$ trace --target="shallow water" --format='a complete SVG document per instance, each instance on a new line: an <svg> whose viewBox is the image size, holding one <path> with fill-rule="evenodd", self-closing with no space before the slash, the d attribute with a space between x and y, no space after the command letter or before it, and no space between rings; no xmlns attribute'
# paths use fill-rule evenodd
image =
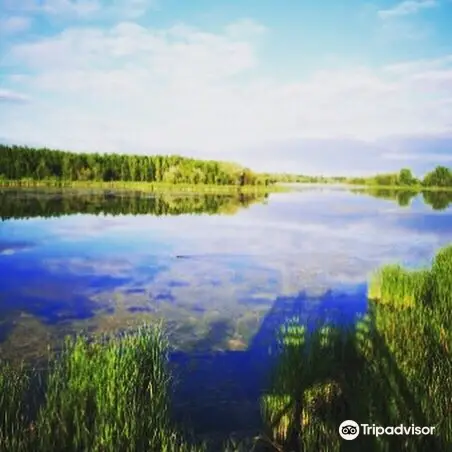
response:
<svg viewBox="0 0 452 452"><path fill-rule="evenodd" d="M254 415L258 416L258 384L268 346L274 342L276 332L284 320L295 315L314 321L327 317L347 323L366 311L366 283L369 273L385 263L400 262L410 266L426 265L440 247L452 242L452 205L444 201L426 204L421 196L408 196L412 204L399 206L398 201L337 188L309 188L292 193L276 194L258 199L205 196L176 197L128 194L21 191L3 190L0 194L0 319L0 358L35 359L45 355L48 343L55 347L65 334L81 331L98 332L113 331L154 319L164 319L175 351L172 358L182 378L176 396L181 406L190 405L190 417L207 432L221 427L239 429ZM200 413L210 406L208 420ZM180 409L180 418L188 413ZM221 422L227 416L230 423Z"/></svg>

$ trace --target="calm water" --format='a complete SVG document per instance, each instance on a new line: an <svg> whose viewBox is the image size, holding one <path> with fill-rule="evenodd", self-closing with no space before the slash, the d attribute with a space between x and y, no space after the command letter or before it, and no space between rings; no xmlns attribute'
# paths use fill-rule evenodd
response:
<svg viewBox="0 0 452 452"><path fill-rule="evenodd" d="M438 248L452 242L452 207L450 195L443 195L438 202L411 195L394 200L386 193L362 194L334 188L311 188L259 199L207 196L180 198L127 195L0 191L0 326L0 358L35 359L45 354L47 344L57 345L63 335L83 330L91 332L112 331L155 318L165 319L174 349L173 360L182 375L190 370L191 378L184 378L176 393L181 405L190 405L190 419L200 419L206 406L210 406L209 418L202 421L202 430L218 428L222 417L229 416L229 428L239 428L258 412L256 379L268 346L274 340L275 330L287 316L298 315L314 321L327 315L345 323L366 310L366 283L369 273L382 264L397 261L412 266L427 264ZM221 397L230 402L220 404ZM180 416L188 415L182 408Z"/></svg>

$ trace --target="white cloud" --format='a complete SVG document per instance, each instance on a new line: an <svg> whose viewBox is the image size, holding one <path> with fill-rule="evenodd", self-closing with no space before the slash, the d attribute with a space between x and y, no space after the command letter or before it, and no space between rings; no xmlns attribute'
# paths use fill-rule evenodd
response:
<svg viewBox="0 0 452 452"><path fill-rule="evenodd" d="M438 2L435 0L408 0L397 4L392 8L378 11L379 18L386 19L393 18L403 16L411 15L415 14L424 9L434 8L438 6Z"/></svg>
<svg viewBox="0 0 452 452"><path fill-rule="evenodd" d="M20 93L16 92L10 90L0 89L0 103L3 102L21 103L28 102L30 99L26 96Z"/></svg>
<svg viewBox="0 0 452 452"><path fill-rule="evenodd" d="M433 134L450 132L452 113L450 80L452 55L440 59L405 62L377 69L364 67L315 72L292 83L261 76L259 55L263 26L250 20L231 24L219 33L209 33L181 24L164 30L146 28L130 22L122 22L108 29L71 27L59 35L13 46L4 63L26 69L12 76L15 88L33 95L34 102L19 111L12 109L3 118L0 111L0 135L10 140L14 138L61 148L134 152L175 150L201 156L241 159L241 151L265 143L309 137L335 138L346 137L368 141L390 135Z"/></svg>
<svg viewBox="0 0 452 452"><path fill-rule="evenodd" d="M252 37L256 35L260 35L268 30L267 28L261 24L257 23L251 19L243 19L236 22L229 24L226 28L227 34L233 38L248 38Z"/></svg>
<svg viewBox="0 0 452 452"><path fill-rule="evenodd" d="M31 18L24 16L11 16L0 20L0 34L10 34L19 33L28 30L31 24Z"/></svg>
<svg viewBox="0 0 452 452"><path fill-rule="evenodd" d="M406 75L412 73L419 73L419 72L437 69L443 69L449 67L452 63L452 54L447 54L449 55L444 55L438 58L427 59L423 59L411 61L405 61L385 66L385 71L392 74L397 75Z"/></svg>
<svg viewBox="0 0 452 452"><path fill-rule="evenodd" d="M0 255L5 255L7 256L15 254L16 250L12 249L5 249L1 251L0 250Z"/></svg>

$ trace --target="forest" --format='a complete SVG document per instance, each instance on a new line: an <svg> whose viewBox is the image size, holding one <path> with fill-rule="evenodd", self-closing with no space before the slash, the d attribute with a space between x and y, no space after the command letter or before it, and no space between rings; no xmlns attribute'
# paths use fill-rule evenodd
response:
<svg viewBox="0 0 452 452"><path fill-rule="evenodd" d="M154 183L227 186L259 186L264 187L280 183L337 183L357 185L414 188L452 188L452 169L439 165L420 179L415 177L410 169L404 168L398 172L380 174L370 177L359 177L349 178L342 176L331 177L284 173L257 173L236 163L221 161L195 159L174 155L152 155L81 153L13 145L9 146L0 144L0 181L12 181L33 182L40 181L69 182L119 182Z"/></svg>
<svg viewBox="0 0 452 452"><path fill-rule="evenodd" d="M254 173L249 169L233 163L209 160L202 160L173 155L168 156L158 155L153 156L121 154L77 153L41 148L37 149L24 146L8 146L0 144L0 180L18 180L30 179L34 181L47 180L72 181L96 181L111 182L115 181L146 182L161 182L169 184L179 184L240 185L267 185L271 182L267 177Z"/></svg>

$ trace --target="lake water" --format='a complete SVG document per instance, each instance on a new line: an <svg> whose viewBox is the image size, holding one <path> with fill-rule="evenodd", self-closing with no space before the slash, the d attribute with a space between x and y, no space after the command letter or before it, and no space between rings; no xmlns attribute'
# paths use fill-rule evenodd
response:
<svg viewBox="0 0 452 452"><path fill-rule="evenodd" d="M267 350L282 322L290 316L304 317L313 322L326 316L347 323L366 310L366 282L370 273L384 263L400 262L410 266L426 265L440 247L452 242L452 201L450 194L401 196L388 193L353 193L347 189L310 187L260 198L215 196L177 197L128 194L0 190L0 340L0 358L36 360L45 355L48 343L56 347L64 335L80 331L97 332L115 331L157 318L164 319L174 351L171 359L181 376L177 391L180 418L188 418L199 431L257 427L250 421L258 416L259 377ZM210 415L205 419L206 406Z"/></svg>

